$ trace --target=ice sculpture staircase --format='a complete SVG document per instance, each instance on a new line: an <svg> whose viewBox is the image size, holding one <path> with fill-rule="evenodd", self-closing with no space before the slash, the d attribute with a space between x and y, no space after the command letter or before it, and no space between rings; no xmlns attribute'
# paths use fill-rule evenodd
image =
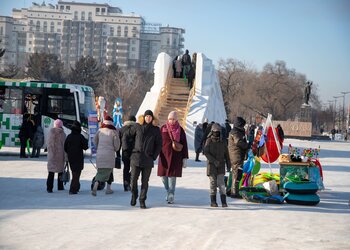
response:
<svg viewBox="0 0 350 250"><path fill-rule="evenodd" d="M180 125L184 127L186 120L186 116L185 118L189 96L190 91L187 85L187 80L186 82L181 78L168 78L168 82L166 87L167 89L166 93L166 98L160 103L158 117L159 121L161 125L166 123L169 112L176 110L178 115L178 120Z"/></svg>

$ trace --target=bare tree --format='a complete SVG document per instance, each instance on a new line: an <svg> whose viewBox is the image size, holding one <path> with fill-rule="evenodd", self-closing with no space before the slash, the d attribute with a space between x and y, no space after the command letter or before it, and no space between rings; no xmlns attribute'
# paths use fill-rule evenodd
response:
<svg viewBox="0 0 350 250"><path fill-rule="evenodd" d="M96 90L96 94L100 95L105 97L108 104L108 110L110 114L112 110L114 102L117 97L121 98L123 102L124 115L135 114L138 108L142 101L145 94L150 87L150 75L145 72L139 72L131 70L125 70L121 69L118 65L114 63L108 67L98 86Z"/></svg>

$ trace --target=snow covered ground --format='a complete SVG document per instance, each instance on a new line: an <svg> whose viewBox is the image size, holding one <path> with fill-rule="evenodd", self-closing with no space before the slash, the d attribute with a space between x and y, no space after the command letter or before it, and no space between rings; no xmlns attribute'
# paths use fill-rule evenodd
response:
<svg viewBox="0 0 350 250"><path fill-rule="evenodd" d="M350 193L350 143L326 141L328 142L285 140L285 146L289 144L299 147L321 147L320 159L324 170L324 182L326 189L320 193L321 203L313 207L284 204L277 205L249 203L243 200L228 198L229 208L209 208L209 183L205 168L205 158L201 155L202 163L195 163L193 151L182 178L178 179L175 197L175 204L169 205L165 202L165 192L160 178L156 176L156 166L152 173L146 211L130 205L130 192L124 192L121 183L123 171L115 169L116 183L112 185L115 192L111 195L105 195L103 191L99 191L97 197L90 196L90 182L95 173L95 169L87 159L81 178L81 192L77 195L68 195L68 183L65 191L57 191L56 181L54 193L46 193L46 181L47 173L45 156L39 159L21 159L17 156L4 156L7 151L14 153L14 149L4 148L0 151L0 249L216 249L350 249L350 209L349 205ZM272 164L273 172L279 172L278 164ZM268 171L268 166L264 163L262 171Z"/></svg>

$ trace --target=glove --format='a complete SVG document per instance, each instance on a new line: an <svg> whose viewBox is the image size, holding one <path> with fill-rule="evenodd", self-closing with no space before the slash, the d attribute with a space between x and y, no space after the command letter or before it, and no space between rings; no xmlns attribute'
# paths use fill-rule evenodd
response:
<svg viewBox="0 0 350 250"><path fill-rule="evenodd" d="M219 167L220 163L220 161L216 160L215 159L214 164L216 167Z"/></svg>
<svg viewBox="0 0 350 250"><path fill-rule="evenodd" d="M182 167L185 168L187 167L187 159L185 158L184 157Z"/></svg>

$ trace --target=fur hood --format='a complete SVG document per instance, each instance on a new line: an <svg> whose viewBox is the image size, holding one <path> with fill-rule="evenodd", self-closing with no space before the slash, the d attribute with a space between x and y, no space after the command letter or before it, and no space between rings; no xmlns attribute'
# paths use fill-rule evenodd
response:
<svg viewBox="0 0 350 250"><path fill-rule="evenodd" d="M141 125L145 124L144 123L144 115L139 115L137 119L137 123L139 123ZM155 116L153 116L153 118L152 122L153 126L159 126L159 121L157 117Z"/></svg>

